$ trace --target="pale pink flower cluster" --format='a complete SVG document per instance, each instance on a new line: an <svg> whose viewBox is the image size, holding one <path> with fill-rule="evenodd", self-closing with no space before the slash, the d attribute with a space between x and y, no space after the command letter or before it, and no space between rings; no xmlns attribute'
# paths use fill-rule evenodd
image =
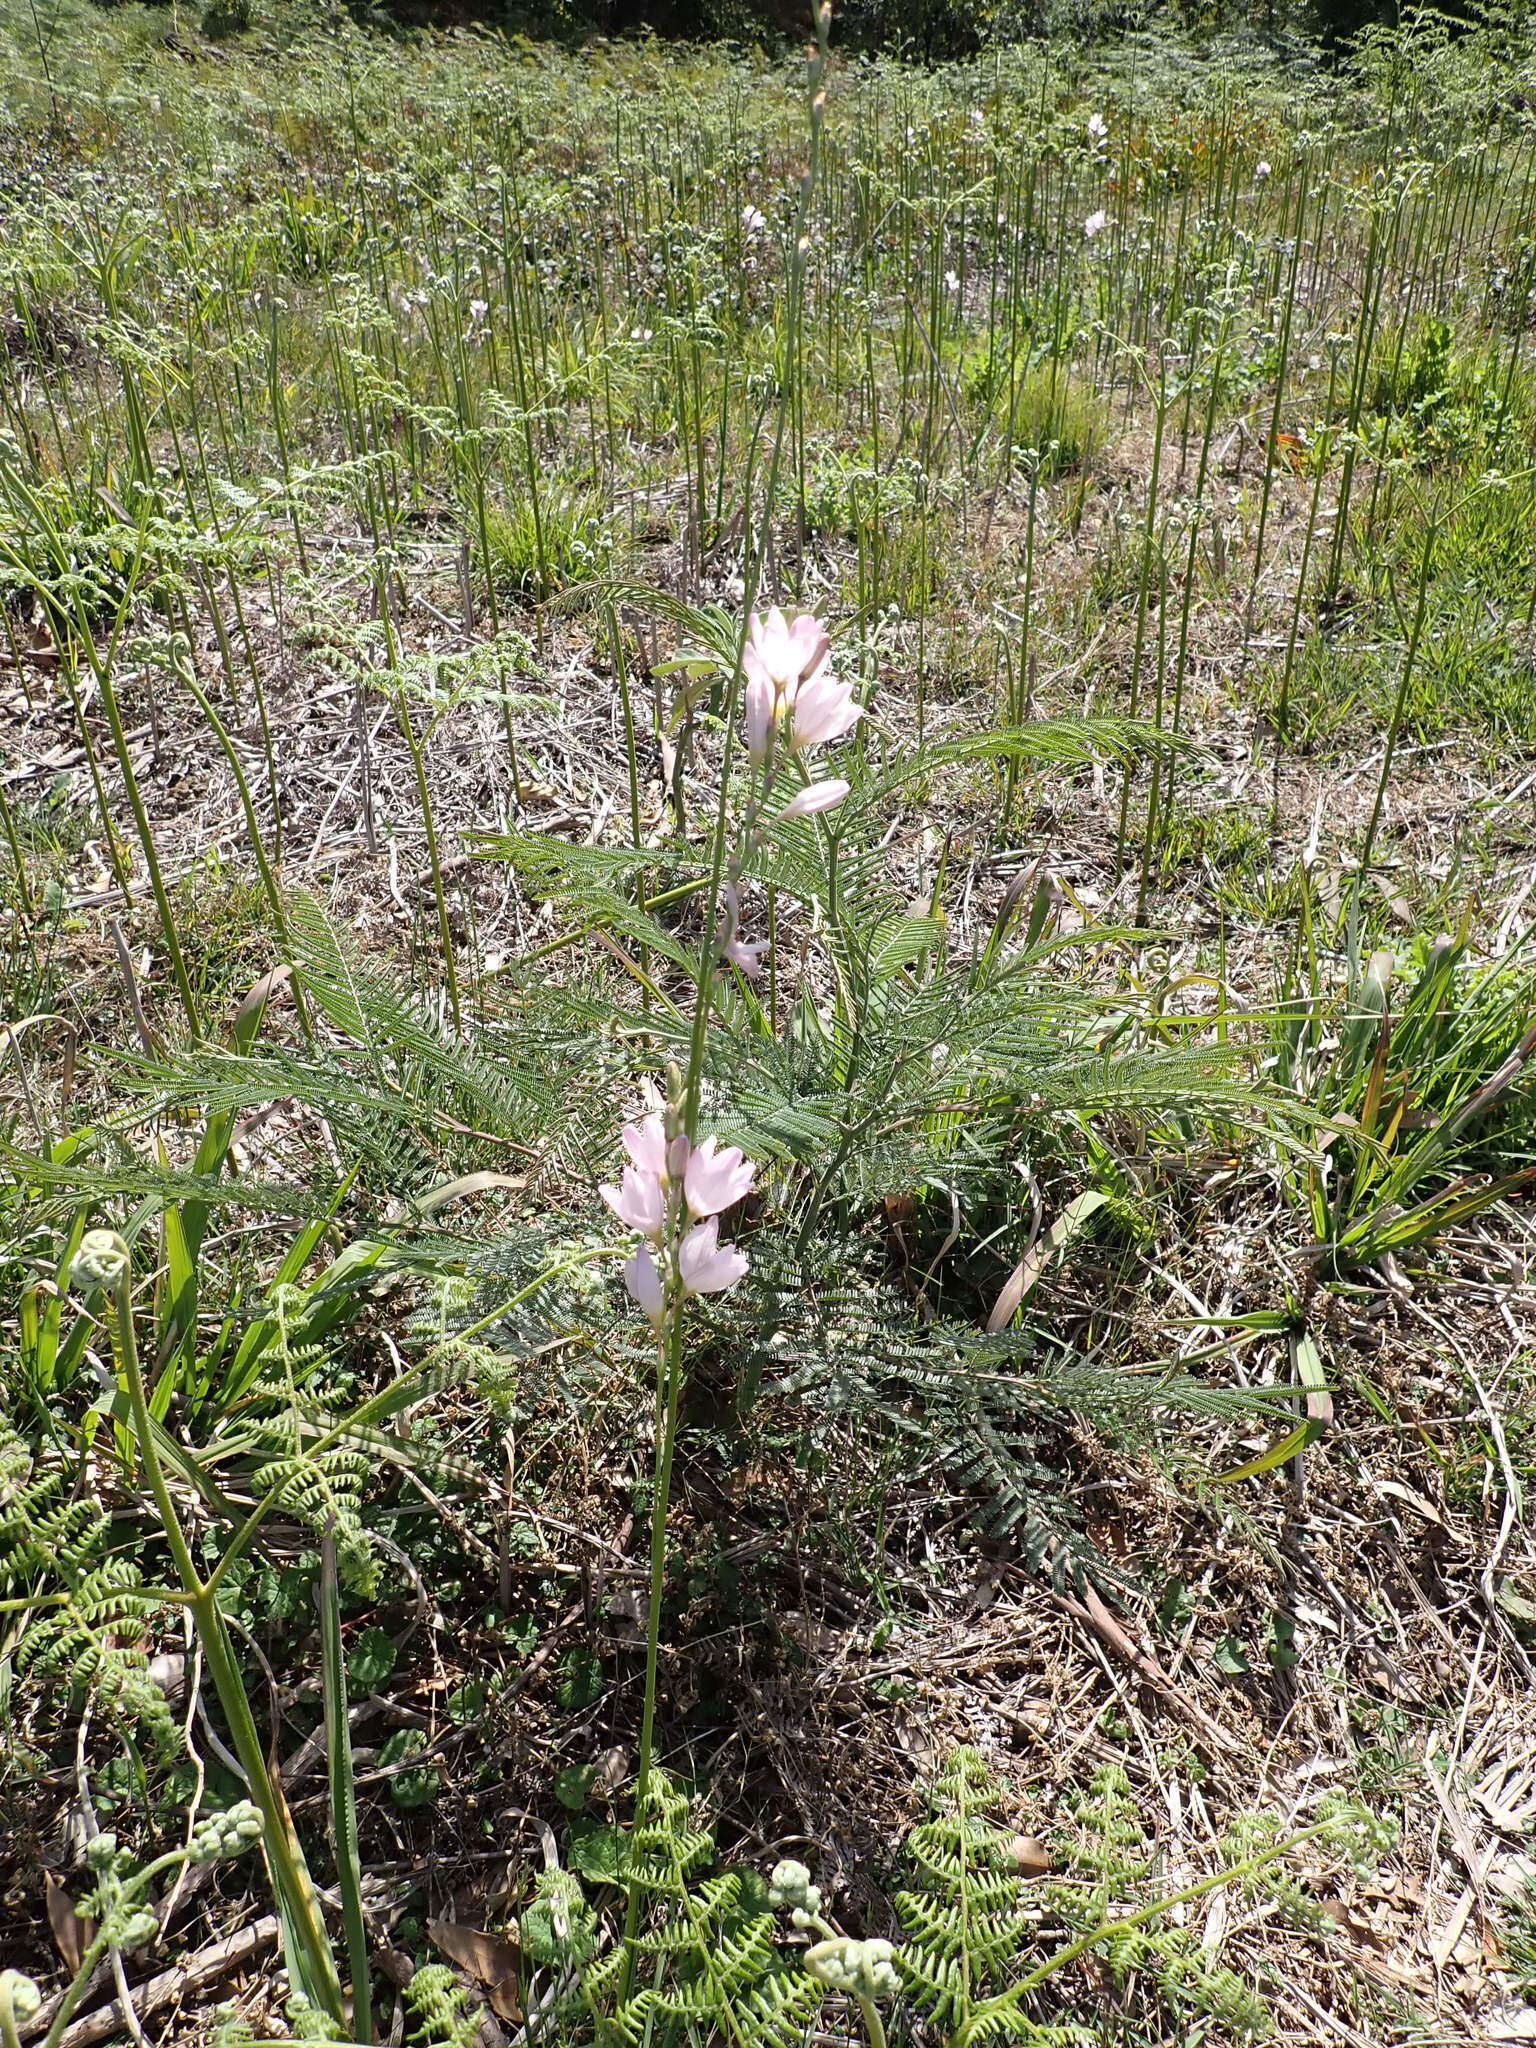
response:
<svg viewBox="0 0 1536 2048"><path fill-rule="evenodd" d="M614 1215L646 1239L623 1268L625 1287L646 1316L658 1329L666 1311L666 1286L650 1247L665 1247L678 1229L683 1232L676 1246L677 1275L684 1296L721 1292L736 1284L748 1270L748 1260L733 1246L718 1243L719 1214L742 1199L751 1188L757 1169L736 1146L721 1147L712 1136L693 1146L684 1134L668 1139L662 1115L654 1113L622 1129L622 1144L628 1159L618 1185L603 1185L599 1191Z"/></svg>
<svg viewBox="0 0 1536 2048"><path fill-rule="evenodd" d="M831 670L829 637L820 622L807 613L788 620L776 606L765 616L753 613L743 659L747 745L751 760L760 766L768 760L775 738L781 731L790 754L798 754L843 737L863 715L850 686L838 680ZM794 811L794 815L810 815L814 809L829 809L848 792L842 784L839 794ZM811 793L807 791L794 801L798 804Z"/></svg>
<svg viewBox="0 0 1536 2048"><path fill-rule="evenodd" d="M845 736L863 714L851 686L838 680L831 669L829 636L824 626L809 613L788 618L775 606L765 614L752 613L742 658L747 752L752 763L763 772L764 787L771 783L774 747L781 743L792 758ZM758 797L754 794L717 914L716 940L719 956L753 980L760 976L764 942L743 940L741 902L737 884L746 858L759 842ZM778 812L779 821L808 818L833 810L847 798L851 785L840 777L808 780Z"/></svg>

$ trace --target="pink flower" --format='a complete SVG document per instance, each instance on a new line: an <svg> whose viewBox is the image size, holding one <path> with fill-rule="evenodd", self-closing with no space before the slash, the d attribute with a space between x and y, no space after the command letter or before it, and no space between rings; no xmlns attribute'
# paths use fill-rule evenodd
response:
<svg viewBox="0 0 1536 2048"><path fill-rule="evenodd" d="M824 673L830 644L825 628L810 614L799 614L790 622L776 606L765 616L752 613L742 662L746 683L744 711L749 758L759 766L767 759L774 725L789 715L804 686Z"/></svg>
<svg viewBox="0 0 1536 2048"><path fill-rule="evenodd" d="M847 733L863 714L855 701L851 685L838 681L825 665L797 691L794 701L790 746L792 752L826 744Z"/></svg>
<svg viewBox="0 0 1536 2048"><path fill-rule="evenodd" d="M626 1289L655 1329L659 1328L665 1309L665 1295L660 1276L648 1250L641 1245L622 1269Z"/></svg>
<svg viewBox="0 0 1536 2048"><path fill-rule="evenodd" d="M722 958L734 965L751 981L757 981L762 975L762 957L769 949L767 941L751 941L732 940L725 943L721 948Z"/></svg>
<svg viewBox="0 0 1536 2048"><path fill-rule="evenodd" d="M625 1124L621 1136L624 1149L639 1174L648 1174L660 1180L665 1174L667 1169L667 1141L663 1119L659 1113L651 1113L638 1124Z"/></svg>
<svg viewBox="0 0 1536 2048"><path fill-rule="evenodd" d="M765 674L749 674L746 686L744 708L748 756L754 764L760 766L767 758L777 699L771 679Z"/></svg>
<svg viewBox="0 0 1536 2048"><path fill-rule="evenodd" d="M757 1169L755 1163L747 1161L739 1148L731 1146L720 1149L715 1138L710 1137L694 1148L685 1176L685 1197L689 1211L696 1218L713 1217L742 1199L750 1189Z"/></svg>
<svg viewBox="0 0 1536 2048"><path fill-rule="evenodd" d="M779 607L772 607L766 616L754 613L749 620L749 635L742 662L748 678L760 675L769 679L779 694L791 692L826 660L830 644L825 628L811 614L800 614L788 622Z"/></svg>
<svg viewBox="0 0 1536 2048"><path fill-rule="evenodd" d="M782 819L811 816L837 808L849 794L850 785L844 780L832 778L825 781L809 784L798 792L781 814Z"/></svg>
<svg viewBox="0 0 1536 2048"><path fill-rule="evenodd" d="M1093 239L1108 226L1108 216L1106 210L1100 209L1091 214L1083 223L1083 232L1086 238Z"/></svg>
<svg viewBox="0 0 1536 2048"><path fill-rule="evenodd" d="M721 1292L736 1284L748 1270L748 1260L732 1246L720 1246L718 1242L718 1218L712 1215L691 1229L682 1240L678 1250L678 1269L685 1293L694 1295Z"/></svg>
<svg viewBox="0 0 1536 2048"><path fill-rule="evenodd" d="M664 1233L666 1206L660 1176L647 1172L640 1172L626 1165L620 1186L606 1184L599 1187L601 1196L619 1220L653 1240L659 1241Z"/></svg>
<svg viewBox="0 0 1536 2048"><path fill-rule="evenodd" d="M736 965L749 979L754 980L761 974L761 956L769 949L766 941L747 942L740 938L740 908L738 892L734 885L727 885L722 892L720 913L717 922L717 943L722 958Z"/></svg>

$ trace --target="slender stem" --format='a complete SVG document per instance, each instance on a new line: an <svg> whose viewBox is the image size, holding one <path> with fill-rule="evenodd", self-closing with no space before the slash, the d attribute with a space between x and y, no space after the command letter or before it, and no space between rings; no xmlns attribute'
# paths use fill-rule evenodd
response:
<svg viewBox="0 0 1536 2048"><path fill-rule="evenodd" d="M870 2048L886 2048L886 2035L884 2025L876 2003L872 2000L857 1996L856 2001L863 2017L870 2043Z"/></svg>
<svg viewBox="0 0 1536 2048"><path fill-rule="evenodd" d="M638 1762L637 1799L644 1799L652 1767L657 1699L661 1610L665 1587L667 1520L683 1371L683 1314L681 1301L674 1297L670 1315L658 1337L656 1417L658 1449L651 1518L649 1600L647 1618L645 1692Z"/></svg>
<svg viewBox="0 0 1536 2048"><path fill-rule="evenodd" d="M322 1643L323 1693L334 1857L340 1894L352 1996L353 2038L363 2044L373 2041L369 1944L361 1884L356 1798L341 1621L335 1536L330 1532L322 1539L319 1601Z"/></svg>
<svg viewBox="0 0 1536 2048"><path fill-rule="evenodd" d="M131 1264L124 1245L109 1290L117 1355L123 1375L144 1472L203 1647L206 1666L227 1722L249 1795L262 1814L267 1863L286 1927L302 1952L290 1960L302 1966L307 1991L339 2022L343 2012L340 1982L310 1877L281 1793L270 1773L214 1588L200 1579L161 1466L133 1329Z"/></svg>
<svg viewBox="0 0 1536 2048"><path fill-rule="evenodd" d="M86 1987L108 1948L107 1936L103 1929L99 1929L82 1955L78 1969L63 1993L50 2025L39 2048L57 2048L70 2019L84 1995ZM13 2048L15 2036L1 2035L6 2048Z"/></svg>

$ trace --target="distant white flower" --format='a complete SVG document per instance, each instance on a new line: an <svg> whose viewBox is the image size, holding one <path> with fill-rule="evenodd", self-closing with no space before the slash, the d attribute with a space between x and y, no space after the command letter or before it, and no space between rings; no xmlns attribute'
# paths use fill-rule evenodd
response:
<svg viewBox="0 0 1536 2048"><path fill-rule="evenodd" d="M741 224L747 235L754 235L763 231L767 225L766 217L759 209L752 205L748 205L742 209Z"/></svg>
<svg viewBox="0 0 1536 2048"><path fill-rule="evenodd" d="M1093 239L1107 227L1109 218L1106 210L1098 209L1083 222L1083 232L1086 238Z"/></svg>
<svg viewBox="0 0 1536 2048"><path fill-rule="evenodd" d="M980 126L985 124L985 115L983 109L974 106L970 111L970 119L973 124Z"/></svg>
<svg viewBox="0 0 1536 2048"><path fill-rule="evenodd" d="M1261 160L1256 164L1254 175L1256 180L1261 181L1267 179L1271 174L1272 168L1268 160Z"/></svg>
<svg viewBox="0 0 1536 2048"><path fill-rule="evenodd" d="M1089 117L1087 123L1087 133L1090 145L1097 149L1103 146L1108 134L1108 125L1101 114L1095 110Z"/></svg>
<svg viewBox="0 0 1536 2048"><path fill-rule="evenodd" d="M958 291L960 282L957 274L953 269L946 271L944 281L946 290L952 293Z"/></svg>

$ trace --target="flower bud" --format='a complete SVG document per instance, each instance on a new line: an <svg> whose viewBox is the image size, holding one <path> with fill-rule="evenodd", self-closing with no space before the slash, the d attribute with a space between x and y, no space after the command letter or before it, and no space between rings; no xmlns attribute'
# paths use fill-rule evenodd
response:
<svg viewBox="0 0 1536 2048"><path fill-rule="evenodd" d="M783 1859L774 1868L769 1879L769 1900L775 1906L792 1908L798 1911L815 1911L821 1904L820 1890L812 1883L810 1871L804 1863L796 1859Z"/></svg>
<svg viewBox="0 0 1536 2048"><path fill-rule="evenodd" d="M0 2010L8 1998L11 2015L15 2020L24 2021L36 2014L42 2005L42 1994L36 1983L29 1977L13 1969L9 1969L0 1974Z"/></svg>
<svg viewBox="0 0 1536 2048"><path fill-rule="evenodd" d="M116 1231L94 1230L85 1234L74 1259L71 1276L74 1284L83 1291L115 1289L131 1271L131 1255L125 1241Z"/></svg>

